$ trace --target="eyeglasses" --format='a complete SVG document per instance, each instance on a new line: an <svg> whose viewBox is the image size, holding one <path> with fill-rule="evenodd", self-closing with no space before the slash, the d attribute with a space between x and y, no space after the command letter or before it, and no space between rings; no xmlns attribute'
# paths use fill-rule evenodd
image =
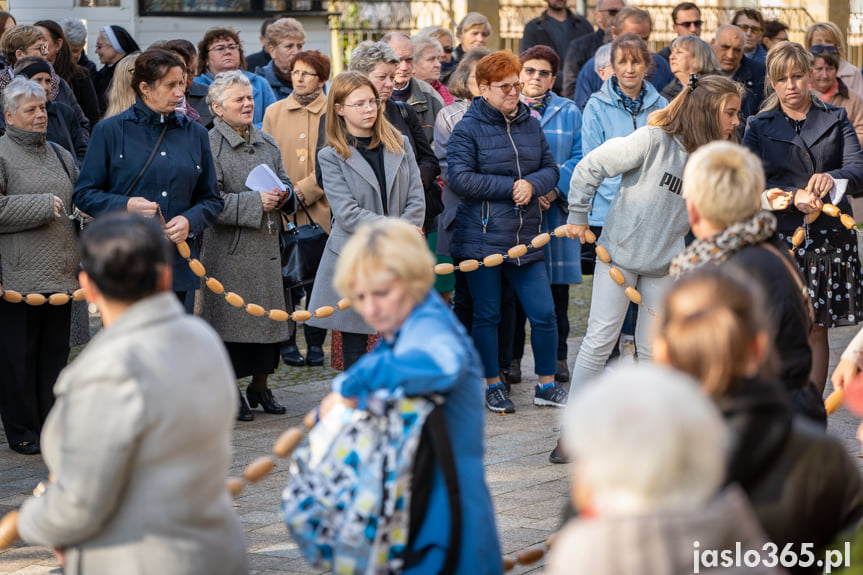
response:
<svg viewBox="0 0 863 575"><path fill-rule="evenodd" d="M372 110L376 110L380 107L381 101L380 99L374 99L366 101L360 102L353 104L342 104L342 106L352 108L357 111L362 111L368 109Z"/></svg>
<svg viewBox="0 0 863 575"><path fill-rule="evenodd" d="M454 50L453 46L443 46L443 51L448 54L451 54Z"/></svg>
<svg viewBox="0 0 863 575"><path fill-rule="evenodd" d="M220 44L210 48L210 51L218 53L222 53L228 51L238 51L240 47L236 44L232 44L224 45Z"/></svg>
<svg viewBox="0 0 863 575"><path fill-rule="evenodd" d="M110 44L101 44L97 42L95 45L95 48L98 49L102 49L110 46L108 45Z"/></svg>
<svg viewBox="0 0 863 575"><path fill-rule="evenodd" d="M530 67L524 67L523 71L526 75L530 77L536 74L538 74L541 78L546 79L552 76L552 71L547 69L537 69Z"/></svg>
<svg viewBox="0 0 863 575"><path fill-rule="evenodd" d="M318 77L318 74L301 70L292 70L290 74L293 77L301 77L304 79L308 77Z"/></svg>
<svg viewBox="0 0 863 575"><path fill-rule="evenodd" d="M744 25L738 25L736 26L746 33L750 33L759 34L762 32L762 28L759 26L753 26L742 24Z"/></svg>
<svg viewBox="0 0 863 575"><path fill-rule="evenodd" d="M812 45L810 51L814 54L818 54L826 52L827 53L838 54L838 47L829 45Z"/></svg>
<svg viewBox="0 0 863 575"><path fill-rule="evenodd" d="M694 20L696 21L684 22L679 22L674 25L687 28L695 27L696 28L701 28L703 24L703 20Z"/></svg>
<svg viewBox="0 0 863 575"><path fill-rule="evenodd" d="M48 46L47 44L42 44L38 46L32 46L26 50L29 51L27 52L34 50L38 50L41 55L47 55L49 51Z"/></svg>
<svg viewBox="0 0 863 575"><path fill-rule="evenodd" d="M523 83L519 82L511 84L489 85L491 87L500 89L503 94L506 95L510 93L514 88L517 92L521 92L523 87Z"/></svg>

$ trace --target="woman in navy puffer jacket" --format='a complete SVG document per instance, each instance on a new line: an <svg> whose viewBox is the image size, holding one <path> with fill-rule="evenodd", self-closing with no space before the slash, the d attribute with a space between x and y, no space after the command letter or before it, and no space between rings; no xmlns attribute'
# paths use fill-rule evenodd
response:
<svg viewBox="0 0 863 575"><path fill-rule="evenodd" d="M552 190L557 183L559 172L539 123L519 100L521 63L513 54L495 51L477 64L475 73L481 96L474 99L462 120L455 126L447 146L448 175L452 191L459 197L450 254L457 260L480 259L493 254L504 254L515 245L529 243L540 231L541 214L538 199ZM539 383L535 391L534 404L564 406L567 398L565 389L555 383L557 338L555 313L542 250L530 248L522 257L507 260L500 266L482 267L465 275L474 301L472 335L481 357L487 385L486 404L490 411L512 413L514 407L499 379L497 330L500 319L501 283L504 276L517 294L531 323L531 341Z"/></svg>

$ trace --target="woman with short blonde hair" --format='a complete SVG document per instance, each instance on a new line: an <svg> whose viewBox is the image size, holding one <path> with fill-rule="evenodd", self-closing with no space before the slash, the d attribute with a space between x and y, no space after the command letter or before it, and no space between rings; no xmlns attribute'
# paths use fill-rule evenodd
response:
<svg viewBox="0 0 863 575"><path fill-rule="evenodd" d="M132 75L139 52L134 52L121 59L116 65L116 69L107 94L108 107L103 117L103 119L115 116L123 112L135 103L136 95L132 87Z"/></svg>

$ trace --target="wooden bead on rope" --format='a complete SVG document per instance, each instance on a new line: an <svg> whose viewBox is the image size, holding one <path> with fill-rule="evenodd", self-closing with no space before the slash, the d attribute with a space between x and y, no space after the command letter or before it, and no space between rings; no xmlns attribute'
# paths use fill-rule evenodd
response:
<svg viewBox="0 0 863 575"><path fill-rule="evenodd" d="M185 240L176 244L176 247L180 255L185 259L190 258L191 256L191 251L189 246Z"/></svg>
<svg viewBox="0 0 863 575"><path fill-rule="evenodd" d="M607 264L611 263L611 258L609 253L607 249L603 246L597 244L595 251L597 258L603 263Z"/></svg>
<svg viewBox="0 0 863 575"><path fill-rule="evenodd" d="M273 446L273 451L275 455L281 458L285 458L289 456L299 444L302 440L303 436L303 431L297 427L292 427L282 433Z"/></svg>
<svg viewBox="0 0 863 575"><path fill-rule="evenodd" d="M551 550L555 543L558 536L558 533L554 533L551 535L546 539L545 546L547 550Z"/></svg>
<svg viewBox="0 0 863 575"><path fill-rule="evenodd" d="M596 241L596 235L589 228L585 230L585 241L588 243L595 243Z"/></svg>
<svg viewBox="0 0 863 575"><path fill-rule="evenodd" d="M619 269L615 267L611 267L609 270L609 275L617 284L621 286L625 284L625 278L622 273Z"/></svg>
<svg viewBox="0 0 863 575"><path fill-rule="evenodd" d="M469 259L463 261L458 265L458 269L463 272L469 272L474 271L479 268L479 262L475 259Z"/></svg>
<svg viewBox="0 0 863 575"><path fill-rule="evenodd" d="M287 311L278 309L272 309L267 312L268 317L272 320L281 322L286 321L290 318L290 314Z"/></svg>
<svg viewBox="0 0 863 575"><path fill-rule="evenodd" d="M625 289L625 293L632 302L637 305L642 302L642 296L635 287L631 286L627 286Z"/></svg>
<svg viewBox="0 0 863 575"><path fill-rule="evenodd" d="M546 233L541 233L534 237L530 242L530 246L534 248L539 248L547 244L551 239L550 234Z"/></svg>
<svg viewBox="0 0 863 575"><path fill-rule="evenodd" d="M527 246L523 244L519 244L509 249L507 253L508 257L514 259L518 258L526 254L528 250Z"/></svg>
<svg viewBox="0 0 863 575"><path fill-rule="evenodd" d="M24 302L32 306L39 306L44 304L48 300L44 295L36 293L32 293L28 294L24 297Z"/></svg>
<svg viewBox="0 0 863 575"><path fill-rule="evenodd" d="M192 259L188 261L188 265L191 270L195 275L199 277L203 277L206 273L206 269L200 261L196 259Z"/></svg>
<svg viewBox="0 0 863 575"><path fill-rule="evenodd" d="M843 389L837 388L825 399L825 408L827 415L831 415L840 409L844 403L845 395Z"/></svg>
<svg viewBox="0 0 863 575"><path fill-rule="evenodd" d="M4 290L1 298L10 303L19 303L23 301L24 297L21 293L13 290Z"/></svg>
<svg viewBox="0 0 863 575"><path fill-rule="evenodd" d="M293 321L298 323L308 321L312 316L311 312L304 310L299 310L291 313L291 318Z"/></svg>
<svg viewBox="0 0 863 575"><path fill-rule="evenodd" d="M804 223L809 224L811 224L818 219L819 215L820 217L821 212L822 211L818 210L805 215L804 218Z"/></svg>
<svg viewBox="0 0 863 575"><path fill-rule="evenodd" d="M796 248L802 244L805 238L805 229L801 226L795 230L792 236L791 240L792 246Z"/></svg>
<svg viewBox="0 0 863 575"><path fill-rule="evenodd" d="M832 217L838 217L841 213L838 207L832 204L824 204L821 211L825 214Z"/></svg>
<svg viewBox="0 0 863 575"><path fill-rule="evenodd" d="M0 550L6 549L15 544L19 537L17 523L19 514L18 510L13 510L6 514L0 521Z"/></svg>
<svg viewBox="0 0 863 575"><path fill-rule="evenodd" d="M440 263L434 266L434 270L435 274L440 275L446 275L450 274L454 272L454 265L451 263Z"/></svg>
<svg viewBox="0 0 863 575"><path fill-rule="evenodd" d="M79 287L79 289L74 291L72 294L71 299L76 302L85 300L85 294L83 289Z"/></svg>
<svg viewBox="0 0 863 575"><path fill-rule="evenodd" d="M223 286L216 278L208 277L205 282L206 287L216 294L223 294L225 290Z"/></svg>
<svg viewBox="0 0 863 575"><path fill-rule="evenodd" d="M508 571L515 567L516 563L514 559L510 557L504 557L503 560L503 569L504 571Z"/></svg>
<svg viewBox="0 0 863 575"><path fill-rule="evenodd" d="M337 303L336 307L340 310L345 310L351 307L352 304L348 298L343 298L337 302Z"/></svg>
<svg viewBox="0 0 863 575"><path fill-rule="evenodd" d="M847 214L840 214L840 221L847 229L851 229L855 227L856 223L853 217Z"/></svg>
<svg viewBox="0 0 863 575"><path fill-rule="evenodd" d="M266 314L266 310L261 306L253 303L249 303L245 305L245 310L251 315L257 317L262 317Z"/></svg>
<svg viewBox="0 0 863 575"><path fill-rule="evenodd" d="M306 414L303 419L303 423L307 430L311 430L317 422L318 417L318 413L317 409L313 409Z"/></svg>
<svg viewBox="0 0 863 575"><path fill-rule="evenodd" d="M503 254L493 254L486 256L483 260L483 265L487 267L494 267L499 265L503 263L504 259Z"/></svg>
<svg viewBox="0 0 863 575"><path fill-rule="evenodd" d="M314 311L314 316L317 318L325 318L331 316L335 311L332 306L321 306Z"/></svg>
<svg viewBox="0 0 863 575"><path fill-rule="evenodd" d="M275 466L275 462L270 456L262 456L247 465L243 472L243 476L246 481L252 483L262 480Z"/></svg>
<svg viewBox="0 0 863 575"><path fill-rule="evenodd" d="M244 483L242 479L235 477L229 477L226 482L226 486L228 491L232 498L236 499L240 494L244 487Z"/></svg>
<svg viewBox="0 0 863 575"><path fill-rule="evenodd" d="M48 296L48 302L50 305L59 306L64 305L70 301L72 297L67 294L60 293L56 293Z"/></svg>
<svg viewBox="0 0 863 575"><path fill-rule="evenodd" d="M225 299L227 303L233 306L238 308L243 306L245 302L241 296L233 292L227 292L225 295Z"/></svg>
<svg viewBox="0 0 863 575"><path fill-rule="evenodd" d="M542 548L538 547L536 548L529 549L519 552L516 556L516 562L521 565L528 565L540 560L543 556L545 552Z"/></svg>

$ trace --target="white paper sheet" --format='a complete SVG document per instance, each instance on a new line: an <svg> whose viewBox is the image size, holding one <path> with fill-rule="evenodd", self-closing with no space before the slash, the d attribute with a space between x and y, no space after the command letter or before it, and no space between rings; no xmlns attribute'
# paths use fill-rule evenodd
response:
<svg viewBox="0 0 863 575"><path fill-rule="evenodd" d="M278 189L284 192L287 188L270 167L264 164L260 164L253 169L248 175L245 183L246 187L253 191L260 192Z"/></svg>

